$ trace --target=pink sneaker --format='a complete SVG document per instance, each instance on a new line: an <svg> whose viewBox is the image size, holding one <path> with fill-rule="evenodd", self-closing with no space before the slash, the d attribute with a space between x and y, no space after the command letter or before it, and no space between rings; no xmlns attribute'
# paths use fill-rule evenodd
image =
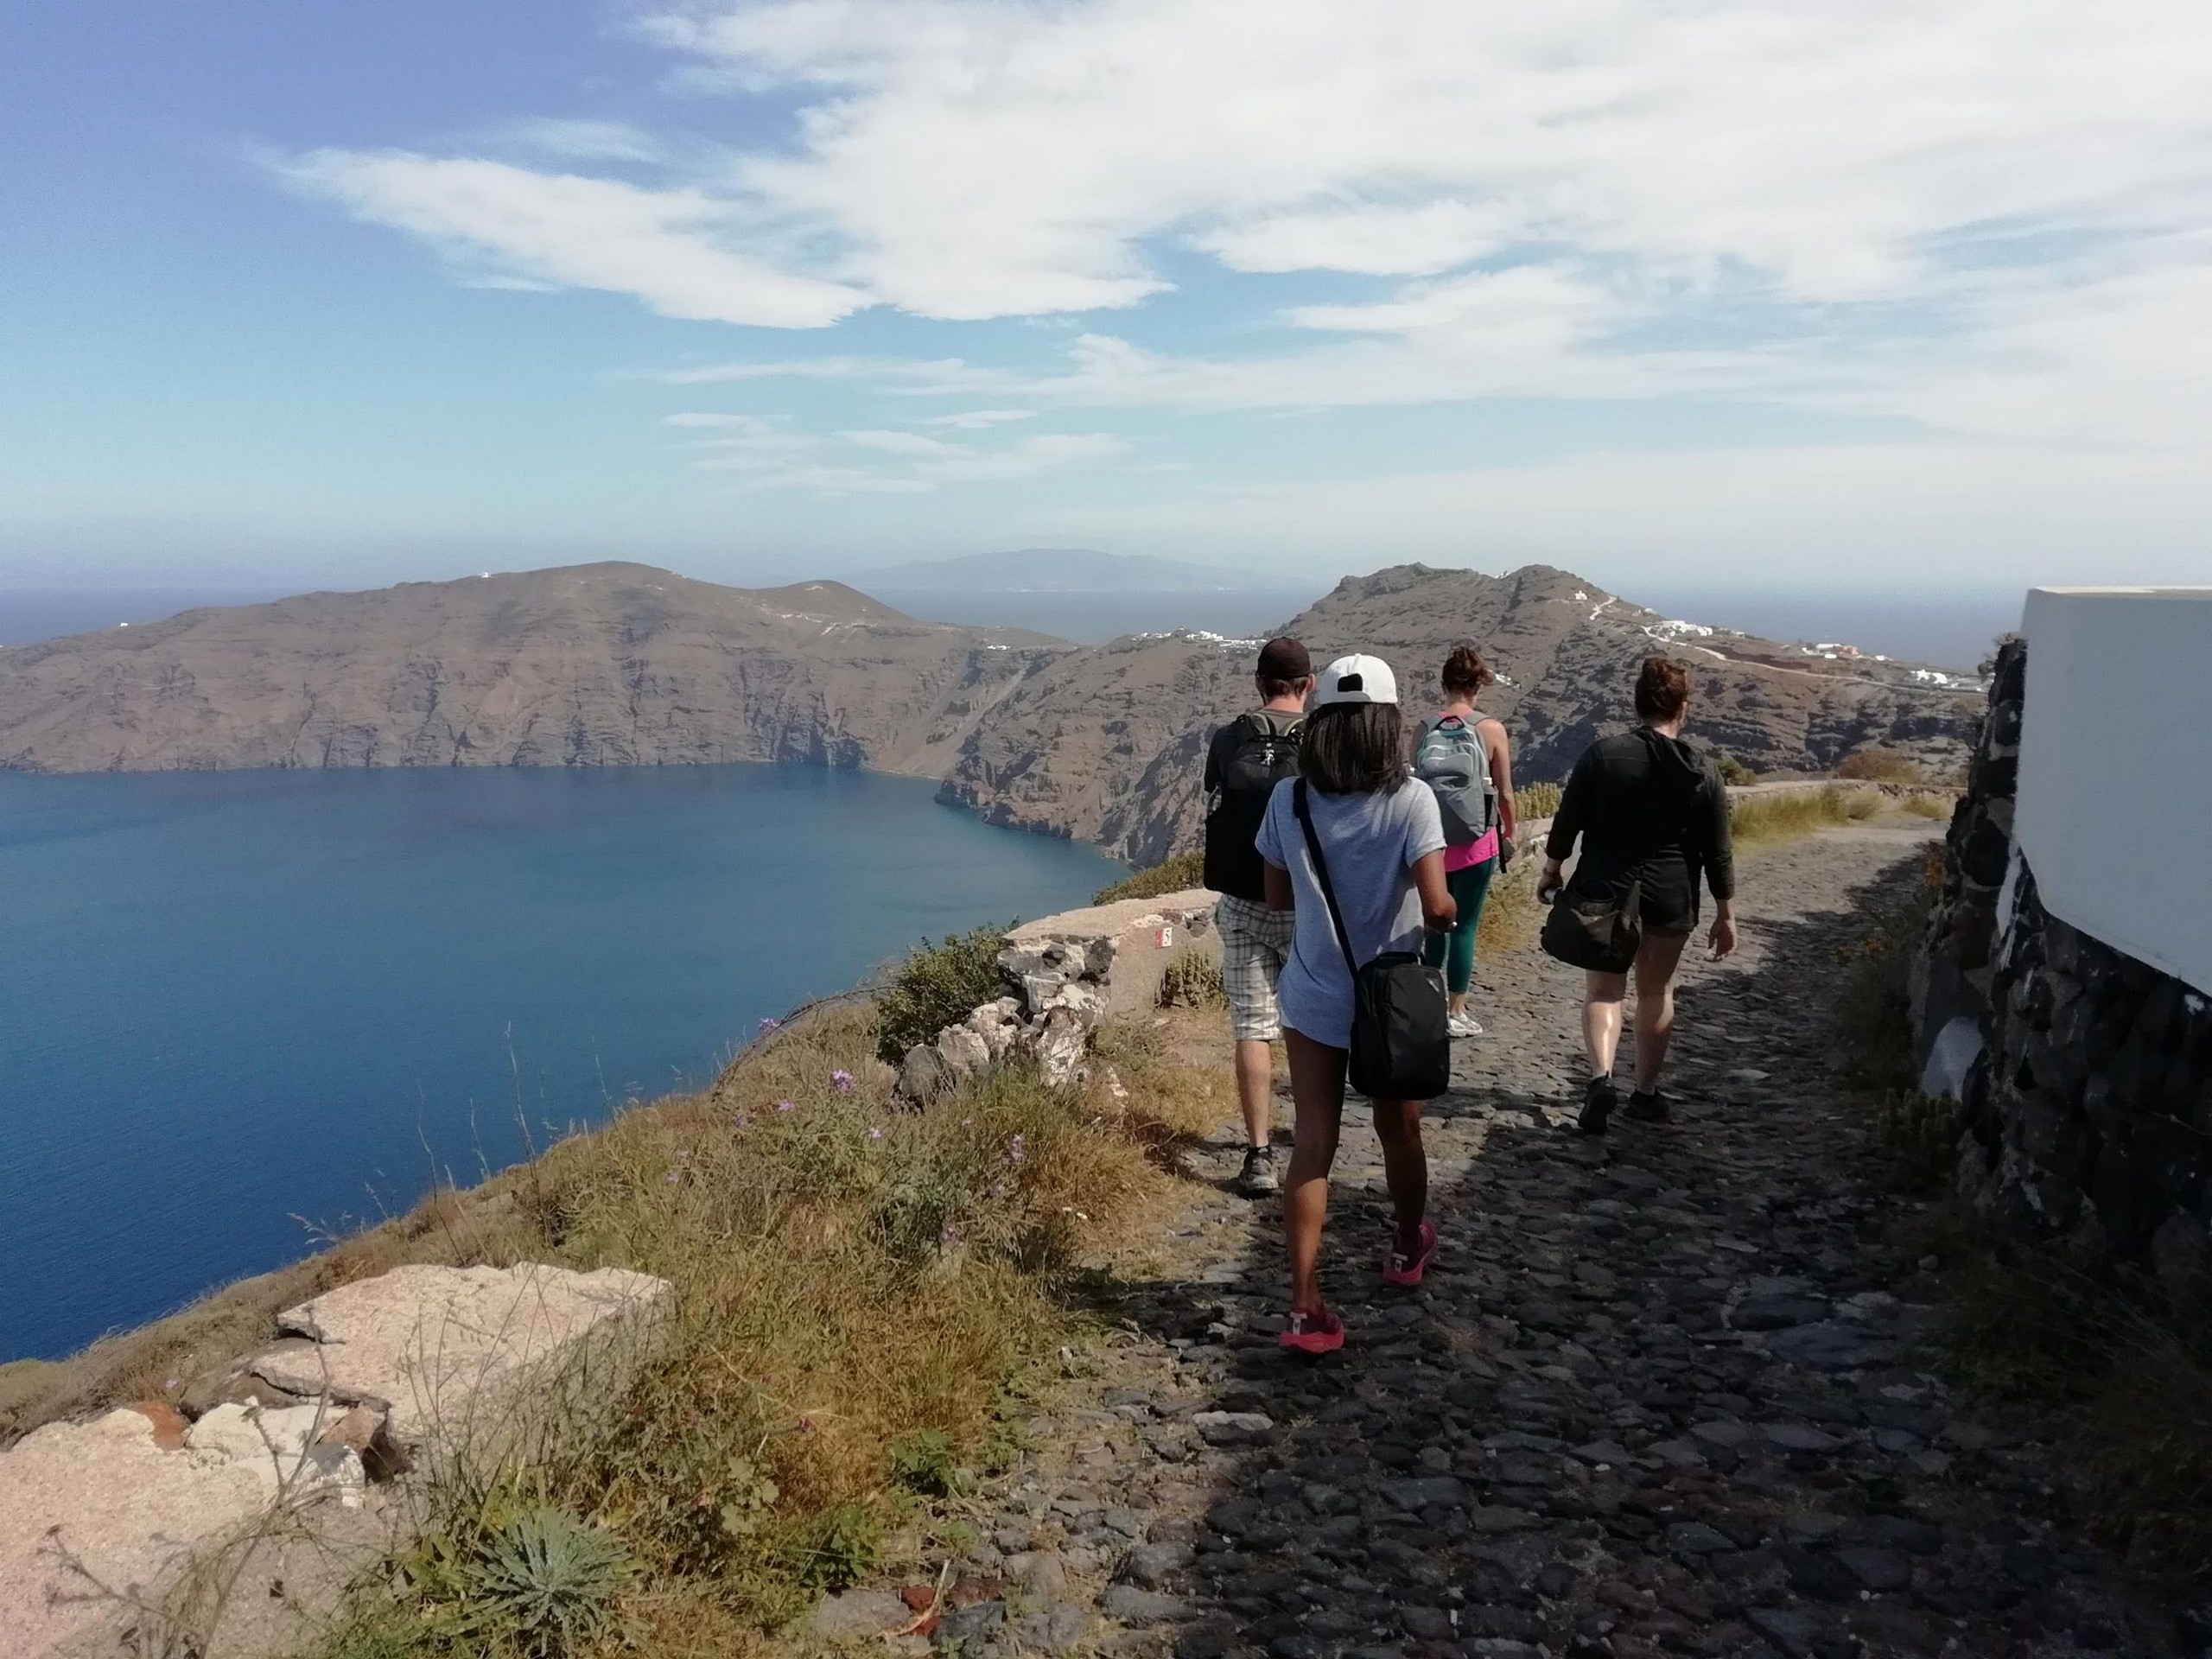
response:
<svg viewBox="0 0 2212 1659"><path fill-rule="evenodd" d="M1281 1347L1310 1355L1321 1355L1339 1351L1344 1343L1344 1328L1340 1318L1325 1307L1309 1310L1292 1309L1285 1329L1278 1336Z"/></svg>
<svg viewBox="0 0 2212 1659"><path fill-rule="evenodd" d="M1421 1284L1427 1268L1434 1258L1438 1246L1438 1231L1433 1222L1424 1219L1420 1227L1420 1247L1417 1254L1410 1257L1397 1249L1395 1235L1386 1249L1382 1274L1384 1285L1397 1287L1413 1287Z"/></svg>

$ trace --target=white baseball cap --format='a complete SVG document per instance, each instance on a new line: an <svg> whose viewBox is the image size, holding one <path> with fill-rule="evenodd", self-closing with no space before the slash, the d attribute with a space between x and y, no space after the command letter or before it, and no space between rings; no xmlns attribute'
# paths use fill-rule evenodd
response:
<svg viewBox="0 0 2212 1659"><path fill-rule="evenodd" d="M1316 708L1334 703L1396 704L1398 697L1394 673L1388 664L1376 657L1354 653L1333 661L1322 671L1310 704Z"/></svg>

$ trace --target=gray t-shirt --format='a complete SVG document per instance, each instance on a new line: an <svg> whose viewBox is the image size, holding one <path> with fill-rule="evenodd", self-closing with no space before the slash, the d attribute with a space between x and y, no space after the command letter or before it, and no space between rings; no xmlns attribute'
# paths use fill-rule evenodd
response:
<svg viewBox="0 0 2212 1659"><path fill-rule="evenodd" d="M1363 964L1385 951L1418 950L1422 935L1422 912L1410 868L1421 858L1446 846L1439 807L1428 785L1410 779L1392 793L1332 795L1308 789L1309 807L1356 959ZM1353 1002L1351 978L1330 918L1294 804L1294 779L1276 785L1255 843L1265 860L1291 874L1296 917L1292 950L1277 986L1283 1022L1313 1040L1337 1047L1349 1047Z"/></svg>

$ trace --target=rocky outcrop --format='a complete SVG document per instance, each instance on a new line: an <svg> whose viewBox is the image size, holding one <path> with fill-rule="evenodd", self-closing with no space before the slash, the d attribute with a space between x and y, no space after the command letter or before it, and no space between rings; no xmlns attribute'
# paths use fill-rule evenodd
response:
<svg viewBox="0 0 2212 1659"><path fill-rule="evenodd" d="M921 623L833 582L741 591L638 565L609 563L190 612L163 622L0 651L0 767L58 772L238 767L663 764L772 760L856 766L944 779L944 795L999 823L1089 840L1139 863L1154 863L1195 837L1203 746L1212 728L1248 703L1254 644L1199 634L1137 636L1081 649L1029 633ZM1288 625L1323 657L1358 647L1391 660L1415 702L1453 642L1477 639L1501 673L1485 703L1511 722L1524 779L1559 778L1592 736L1625 720L1635 665L1653 650L1679 651L1699 666L1697 731L1759 771L1823 771L1855 747L1878 742L1945 766L1962 756L1977 710L1969 691L1894 664L1824 658L1743 635L1673 622L1547 566L1497 576L1414 565L1349 579Z"/></svg>
<svg viewBox="0 0 2212 1659"><path fill-rule="evenodd" d="M637 564L608 563L347 594L313 594L262 606L191 611L148 627L111 630L0 652L0 766L40 771L412 766L649 765L744 760L807 762L939 778L980 721L1027 674L1065 649L1039 635L919 622L833 582L753 591L720 587Z"/></svg>
<svg viewBox="0 0 2212 1659"><path fill-rule="evenodd" d="M588 1355L603 1377L622 1357L610 1344L666 1306L667 1281L610 1268L587 1274L529 1264L507 1268L410 1266L335 1289L282 1316L286 1338L205 1376L178 1382L178 1405L153 1402L111 1412L92 1422L49 1424L0 1455L0 1651L13 1659L119 1654L125 1632L136 1632L130 1652L200 1652L199 1638L230 1612L210 1592L241 1554L267 1548L309 1509L328 1504L353 1510L428 1451L448 1456L513 1414L524 1391L576 1370Z"/></svg>
<svg viewBox="0 0 2212 1659"><path fill-rule="evenodd" d="M1069 1083L1084 1073L1091 1034L1103 1019L1154 1006L1168 963L1194 953L1218 960L1219 941L1211 924L1217 895L1202 888L1150 899L1129 899L1063 913L1022 925L1009 933L997 961L1007 994L982 1005L903 1057L896 1094L909 1103L925 1103L1011 1056L1028 1056L1051 1083Z"/></svg>
<svg viewBox="0 0 2212 1659"><path fill-rule="evenodd" d="M1527 781L1561 778L1592 738L1628 721L1633 677L1643 658L1660 650L1685 657L1694 668L1696 734L1760 772L1825 772L1856 748L1880 743L1948 772L1964 760L1980 711L1975 687L1903 665L1814 655L1747 635L1672 621L1557 569L1535 565L1501 576L1410 565L1349 579L1285 627L1307 642L1318 661L1357 648L1391 662L1409 704L1419 705L1449 648L1464 639L1478 642L1500 677L1484 699L1514 733L1516 775ZM1249 704L1255 642L1182 634L1126 639L1039 662L963 742L944 793L996 823L1077 836L1144 866L1195 842L1201 810L1198 785L1205 742L1214 726Z"/></svg>

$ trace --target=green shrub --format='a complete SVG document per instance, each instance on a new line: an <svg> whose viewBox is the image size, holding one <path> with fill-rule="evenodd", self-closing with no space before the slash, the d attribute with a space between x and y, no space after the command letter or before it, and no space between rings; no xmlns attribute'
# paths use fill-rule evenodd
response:
<svg viewBox="0 0 2212 1659"><path fill-rule="evenodd" d="M1001 995L1004 988L997 964L998 956L1007 926L986 925L933 944L925 939L905 961L876 1000L879 1057L897 1065L912 1046L931 1041L944 1027L962 1020L976 1007Z"/></svg>
<svg viewBox="0 0 2212 1659"><path fill-rule="evenodd" d="M1213 958L1198 950L1187 950L1169 962L1163 974L1158 1000L1160 1007L1184 1007L1203 1009L1226 1007L1227 1000L1218 964Z"/></svg>
<svg viewBox="0 0 2212 1659"><path fill-rule="evenodd" d="M1160 864L1138 872L1098 890L1093 896L1093 904L1103 905L1126 899L1153 898L1202 886L1203 853L1197 849L1176 855Z"/></svg>
<svg viewBox="0 0 2212 1659"><path fill-rule="evenodd" d="M1758 773L1733 755L1724 751L1716 754L1716 767L1724 785L1733 786L1747 785L1758 781Z"/></svg>
<svg viewBox="0 0 2212 1659"><path fill-rule="evenodd" d="M621 1598L637 1575L637 1563L617 1538L601 1529L555 1507L536 1503L493 1525L493 1512L471 1516L425 1535L404 1560L398 1586L401 1603L416 1610L416 1619L400 1626L416 1639L402 1646L389 1624L380 1632L384 1650L397 1654L516 1654L530 1659L557 1659L583 1652L617 1626ZM371 1638L372 1626L362 1629L353 1652Z"/></svg>
<svg viewBox="0 0 2212 1659"><path fill-rule="evenodd" d="M880 1532L875 1518L862 1504L849 1502L839 1504L795 1529L780 1552L793 1569L797 1580L808 1590L821 1592L838 1591L866 1577L874 1570L880 1554Z"/></svg>

